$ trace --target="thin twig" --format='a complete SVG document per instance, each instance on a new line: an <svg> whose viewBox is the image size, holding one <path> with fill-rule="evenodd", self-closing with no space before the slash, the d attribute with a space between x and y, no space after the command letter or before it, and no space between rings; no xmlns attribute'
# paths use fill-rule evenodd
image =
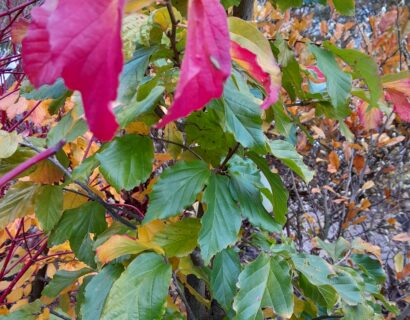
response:
<svg viewBox="0 0 410 320"><path fill-rule="evenodd" d="M196 152L190 148L190 147L180 143L176 142L161 138L151 136L151 139L158 141L159 141L175 145L180 147L188 151L194 155L194 156L203 161L205 160Z"/></svg>
<svg viewBox="0 0 410 320"><path fill-rule="evenodd" d="M177 46L176 36L177 28L179 22L176 18L174 12L171 0L168 0L166 4L167 10L168 10L171 21L172 26L171 28L171 32L172 33L168 34L169 39L170 37L171 45L174 55L174 59L177 66L181 65L180 64L180 55Z"/></svg>
<svg viewBox="0 0 410 320"><path fill-rule="evenodd" d="M237 143L229 152L224 160L221 164L218 169L221 171L225 171L227 169L227 165L229 161L237 151L239 149L240 145L240 143Z"/></svg>

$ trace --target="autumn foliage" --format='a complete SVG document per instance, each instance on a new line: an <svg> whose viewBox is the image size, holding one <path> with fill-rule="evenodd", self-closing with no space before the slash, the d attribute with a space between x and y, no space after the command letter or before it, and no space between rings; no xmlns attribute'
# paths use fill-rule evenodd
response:
<svg viewBox="0 0 410 320"><path fill-rule="evenodd" d="M409 8L401 3L372 5L352 0L269 0L265 1L235 0L71 0L19 1L6 0L0 6L0 319L342 319L406 319L410 314L409 286L410 138L410 35Z"/></svg>

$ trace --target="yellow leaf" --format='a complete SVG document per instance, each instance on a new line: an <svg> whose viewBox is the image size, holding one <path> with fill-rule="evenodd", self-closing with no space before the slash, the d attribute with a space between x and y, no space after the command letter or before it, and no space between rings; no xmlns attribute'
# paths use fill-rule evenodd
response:
<svg viewBox="0 0 410 320"><path fill-rule="evenodd" d="M138 11L145 7L149 6L150 5L156 1L154 0L130 0L126 3L125 8L125 12L128 13Z"/></svg>
<svg viewBox="0 0 410 320"><path fill-rule="evenodd" d="M36 168L34 172L30 174L30 180L37 183L48 184L52 184L58 182L63 178L64 174L62 171L49 161L47 160L43 160L36 165Z"/></svg>
<svg viewBox="0 0 410 320"><path fill-rule="evenodd" d="M64 192L63 205L63 209L65 210L72 209L78 207L88 201L86 197L79 195L73 192ZM84 193L84 191L80 188L73 184L66 187L69 189L71 189L78 192Z"/></svg>
<svg viewBox="0 0 410 320"><path fill-rule="evenodd" d="M12 303L16 302L22 298L23 296L23 288L19 287L21 288L14 288L7 297L7 301L8 303Z"/></svg>
<svg viewBox="0 0 410 320"><path fill-rule="evenodd" d="M134 239L128 236L124 235L114 235L107 241L102 245L98 247L96 251L98 259L104 264L105 264L112 260L124 255L131 254L138 254L145 251L154 251L160 254L165 254L162 248L155 244L142 241L138 239Z"/></svg>
<svg viewBox="0 0 410 320"><path fill-rule="evenodd" d="M396 273L402 272L404 268L404 257L402 253L400 252L394 256L394 261L395 269Z"/></svg>
<svg viewBox="0 0 410 320"><path fill-rule="evenodd" d="M23 306L29 303L28 299L26 298L27 299L22 299L17 301L10 309L9 311L10 313L13 312Z"/></svg>
<svg viewBox="0 0 410 320"><path fill-rule="evenodd" d="M17 149L18 145L21 140L21 137L14 131L9 133L9 132L2 130L0 130L0 159L8 158L14 154L14 153Z"/></svg>
<svg viewBox="0 0 410 320"><path fill-rule="evenodd" d="M151 242L156 234L164 229L165 225L163 221L159 220L154 220L138 228L138 238L142 241L147 242Z"/></svg>
<svg viewBox="0 0 410 320"><path fill-rule="evenodd" d="M133 134L131 133L142 135L149 135L150 131L150 127L145 124L144 122L137 121L129 123L125 128L125 131L128 133Z"/></svg>
<svg viewBox="0 0 410 320"><path fill-rule="evenodd" d="M376 185L375 184L372 180L367 181L362 187L362 190L367 190L372 188Z"/></svg>

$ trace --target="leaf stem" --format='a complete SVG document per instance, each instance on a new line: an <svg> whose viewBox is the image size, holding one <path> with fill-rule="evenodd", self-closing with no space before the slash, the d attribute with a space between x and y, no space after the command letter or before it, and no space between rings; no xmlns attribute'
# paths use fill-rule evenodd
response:
<svg viewBox="0 0 410 320"><path fill-rule="evenodd" d="M35 156L27 160L12 170L10 171L0 178L0 187L2 187L10 181L12 180L31 167L35 165L41 161L46 159L54 155L55 154L64 146L65 142L66 141L62 140L59 142L54 146L41 152Z"/></svg>
<svg viewBox="0 0 410 320"><path fill-rule="evenodd" d="M173 49L175 63L179 66L180 66L180 55L176 45L176 37L177 27L179 22L176 18L174 12L171 0L168 0L166 3L167 10L168 10L172 25L171 32L168 36L170 38L172 51Z"/></svg>

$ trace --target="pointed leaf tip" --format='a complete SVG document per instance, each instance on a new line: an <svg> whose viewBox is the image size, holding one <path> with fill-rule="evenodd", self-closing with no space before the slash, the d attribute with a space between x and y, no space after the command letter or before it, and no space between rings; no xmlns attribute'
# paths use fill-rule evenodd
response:
<svg viewBox="0 0 410 320"><path fill-rule="evenodd" d="M24 69L32 83L37 87L46 84L53 84L59 77L63 78L67 87L72 90L77 90L81 92L86 116L90 129L98 139L105 141L110 140L114 135L118 126L111 108L111 102L116 99L119 75L122 69L123 62L120 33L124 0L107 0L93 1L71 0L47 0L43 5L32 10L32 19L26 36L23 41L22 53Z"/></svg>
<svg viewBox="0 0 410 320"><path fill-rule="evenodd" d="M188 23L188 31L186 51L182 65L180 79L176 91L174 101L167 115L156 126L160 128L171 122L180 118L185 117L194 111L202 109L209 101L222 95L224 82L229 76L231 72L231 61L229 53L229 36L227 19L225 11L219 0L189 0Z"/></svg>

